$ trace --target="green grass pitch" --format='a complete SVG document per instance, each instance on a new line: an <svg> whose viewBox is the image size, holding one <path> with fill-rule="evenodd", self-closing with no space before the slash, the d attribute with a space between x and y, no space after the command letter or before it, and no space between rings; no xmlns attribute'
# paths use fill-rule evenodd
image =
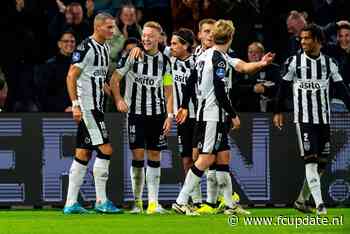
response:
<svg viewBox="0 0 350 234"><path fill-rule="evenodd" d="M197 217L191 217L174 214L164 215L133 215L129 214L111 215L87 214L89 215L63 215L60 210L28 210L0 211L0 234L91 234L125 234L129 233L142 234L152 234L165 233L174 234L178 233L201 234L227 233L248 234L269 234L300 233L307 234L311 233L320 234L333 234L350 233L350 208L329 208L327 217L331 220L334 217L342 216L343 225L302 225L297 228L293 225L245 225L242 215L239 218L239 223L233 227L228 224L228 216L222 215L209 215ZM301 217L306 218L307 216L288 208L258 208L254 209L249 209L252 213L252 217L274 217L274 221L277 222L277 218L280 214L286 217Z"/></svg>

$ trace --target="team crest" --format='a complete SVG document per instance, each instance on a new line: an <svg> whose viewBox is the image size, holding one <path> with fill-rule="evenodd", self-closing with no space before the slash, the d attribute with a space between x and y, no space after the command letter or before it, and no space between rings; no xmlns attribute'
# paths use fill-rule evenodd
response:
<svg viewBox="0 0 350 234"><path fill-rule="evenodd" d="M309 141L305 141L303 145L304 145L304 149L305 151L309 151L311 147L311 146Z"/></svg>
<svg viewBox="0 0 350 234"><path fill-rule="evenodd" d="M74 52L72 56L72 61L75 62L79 61L80 59L80 53L78 52Z"/></svg>
<svg viewBox="0 0 350 234"><path fill-rule="evenodd" d="M91 139L88 137L86 137L84 141L86 145L87 144L90 144L91 143Z"/></svg>

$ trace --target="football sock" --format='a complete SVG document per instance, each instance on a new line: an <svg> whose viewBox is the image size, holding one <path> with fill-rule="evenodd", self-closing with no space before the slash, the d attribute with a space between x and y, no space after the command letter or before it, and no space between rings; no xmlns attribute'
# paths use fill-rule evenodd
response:
<svg viewBox="0 0 350 234"><path fill-rule="evenodd" d="M130 172L132 184L132 188L135 201L136 200L142 200L142 195L144 187L145 181L144 162L143 160L141 161L132 160L132 164L130 168Z"/></svg>

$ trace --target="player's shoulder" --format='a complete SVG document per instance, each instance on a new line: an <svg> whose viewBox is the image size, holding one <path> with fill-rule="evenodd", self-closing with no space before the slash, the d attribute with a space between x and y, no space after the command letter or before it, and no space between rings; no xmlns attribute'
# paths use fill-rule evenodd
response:
<svg viewBox="0 0 350 234"><path fill-rule="evenodd" d="M220 51L214 50L212 52L212 61L213 65L215 65L219 67L225 68L226 66L226 61L225 57Z"/></svg>
<svg viewBox="0 0 350 234"><path fill-rule="evenodd" d="M72 56L72 63L78 63L82 61L83 61L84 57L87 55L91 48L91 38L87 38L81 42L77 47L73 53Z"/></svg>

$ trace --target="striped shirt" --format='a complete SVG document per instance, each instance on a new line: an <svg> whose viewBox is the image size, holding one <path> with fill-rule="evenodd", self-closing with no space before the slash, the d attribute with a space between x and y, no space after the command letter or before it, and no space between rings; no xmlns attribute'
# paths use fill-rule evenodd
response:
<svg viewBox="0 0 350 234"><path fill-rule="evenodd" d="M284 81L293 82L294 110L294 122L299 123L324 124L330 124L329 88L330 78L335 82L341 82L342 79L339 73L338 68L334 60L329 57L322 54L322 52L318 58L311 58L304 53L301 53L291 57L287 61L287 71L283 78Z"/></svg>
<svg viewBox="0 0 350 234"><path fill-rule="evenodd" d="M182 103L184 90L188 80L190 77L192 69L193 70L195 62L193 54L187 58L187 59L183 60L173 57L170 58L174 83L173 82L174 106L174 113L178 113L177 112ZM196 118L196 110L197 100L195 96L192 96L190 100L188 108L189 114L189 118Z"/></svg>
<svg viewBox="0 0 350 234"><path fill-rule="evenodd" d="M211 121L224 122L227 115L234 117L235 113L229 98L229 90L231 87L231 76L230 72L232 72L228 63L228 55L220 52L212 48L209 48L198 57L196 62L197 78L197 92L198 102L197 121ZM236 59L231 59L230 62L234 69L238 60ZM218 85L224 86L224 88L220 90L222 93L218 92Z"/></svg>
<svg viewBox="0 0 350 234"><path fill-rule="evenodd" d="M164 92L164 81L171 76L171 67L170 62L167 56L160 52L159 51L156 55L150 55L145 53L142 59L133 60L128 58L123 67L116 69L121 76L126 78L125 100L128 105L130 114L151 116L158 115L164 115L166 112L166 108Z"/></svg>
<svg viewBox="0 0 350 234"><path fill-rule="evenodd" d="M77 91L78 99L80 103L82 110L98 110L102 112L104 111L105 102L104 85L109 65L109 58L110 48L107 43L101 44L96 41L91 37L89 37L82 42L73 53L72 58L72 64L80 68L81 69L81 73L77 80Z"/></svg>

